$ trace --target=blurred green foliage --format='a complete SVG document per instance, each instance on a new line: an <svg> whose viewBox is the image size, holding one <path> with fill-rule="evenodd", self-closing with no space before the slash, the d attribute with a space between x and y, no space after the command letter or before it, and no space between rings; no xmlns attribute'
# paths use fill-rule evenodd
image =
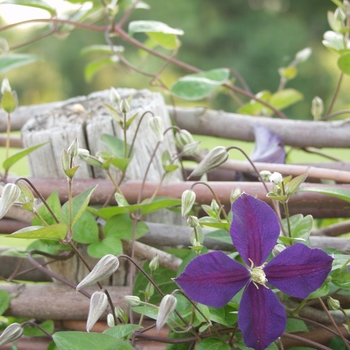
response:
<svg viewBox="0 0 350 350"><path fill-rule="evenodd" d="M181 45L177 58L201 69L206 70L222 67L233 68L244 78L253 93L266 89L276 92L280 80L278 69L286 66L293 60L296 53L306 47L312 47L313 53L307 62L300 64L298 76L286 85L301 91L305 99L284 111L291 119L312 119L310 111L312 97L318 95L329 105L339 74L336 65L336 56L329 52L322 44L323 33L330 29L327 20L327 10L334 11L335 7L331 0L237 0L233 1L187 0L148 0L151 10L138 9L129 20L153 20L162 21L172 27L183 29L185 34L180 37ZM67 37L50 36L14 51L39 55L43 60L17 69L7 74L13 88L17 91L21 105L60 100L102 89L107 89L111 86L158 89L149 85L150 78L132 72L121 66L106 66L100 69L88 84L84 78L84 66L98 56L93 53L82 56L79 52L86 46L96 44L105 44L104 33L97 33L81 29L77 29ZM120 41L118 44L126 45L126 55L130 62L147 71L156 72L161 64L161 60L148 56L141 56L137 49ZM213 108L235 112L239 106L228 94L219 94L213 101L195 102L194 105L205 103ZM34 33L26 29L15 28L1 33L9 42L11 47L31 38ZM169 88L178 77L189 73L170 65L164 73L163 80ZM350 83L346 78L337 103L344 108L350 108L346 92ZM145 41L147 35L140 33L134 35L138 40ZM175 103L189 105L177 98Z"/></svg>

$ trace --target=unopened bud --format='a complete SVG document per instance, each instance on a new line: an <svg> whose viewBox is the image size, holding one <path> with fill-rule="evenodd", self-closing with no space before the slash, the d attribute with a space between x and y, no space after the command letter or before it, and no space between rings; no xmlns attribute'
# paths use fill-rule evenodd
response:
<svg viewBox="0 0 350 350"><path fill-rule="evenodd" d="M311 114L313 115L314 119L315 120L319 120L321 117L324 110L324 106L323 101L320 97L316 96L312 101Z"/></svg>
<svg viewBox="0 0 350 350"><path fill-rule="evenodd" d="M181 129L180 131L175 134L175 139L179 147L182 149L188 144L196 143L195 142L191 133L184 129Z"/></svg>
<svg viewBox="0 0 350 350"><path fill-rule="evenodd" d="M23 327L18 323L12 323L1 333L0 338L0 346L3 345L10 343L21 337L23 333Z"/></svg>
<svg viewBox="0 0 350 350"><path fill-rule="evenodd" d="M283 178L281 174L277 172L275 172L270 175L270 182L274 183L275 185L279 185L283 180Z"/></svg>
<svg viewBox="0 0 350 350"><path fill-rule="evenodd" d="M68 151L65 149L63 149L61 154L61 158L62 168L65 172L66 171L70 168L70 159Z"/></svg>
<svg viewBox="0 0 350 350"><path fill-rule="evenodd" d="M339 300L335 299L331 298L333 297L328 297L327 299L327 303L330 310L339 310L340 308L340 304Z"/></svg>
<svg viewBox="0 0 350 350"><path fill-rule="evenodd" d="M194 203L196 199L196 195L194 191L192 190L185 190L182 195L182 200L181 207L182 217L183 217L188 214L191 210Z"/></svg>
<svg viewBox="0 0 350 350"><path fill-rule="evenodd" d="M117 90L113 87L111 87L109 91L109 100L113 103L119 103L119 102L121 99L120 95Z"/></svg>
<svg viewBox="0 0 350 350"><path fill-rule="evenodd" d="M93 293L90 299L90 303L89 312L87 320L87 324L86 329L89 333L91 329L105 311L108 303L107 295L103 292L98 291Z"/></svg>
<svg viewBox="0 0 350 350"><path fill-rule="evenodd" d="M156 328L158 332L159 332L166 323L170 315L176 308L177 303L177 299L172 295L170 294L164 296L160 304L157 318L156 323Z"/></svg>
<svg viewBox="0 0 350 350"><path fill-rule="evenodd" d="M232 190L230 197L230 200L232 204L241 194L241 192L240 188L237 187L236 189Z"/></svg>
<svg viewBox="0 0 350 350"><path fill-rule="evenodd" d="M228 153L225 147L221 146L217 146L209 152L193 171L188 178L195 176L200 176L214 169L224 163L228 158Z"/></svg>
<svg viewBox="0 0 350 350"><path fill-rule="evenodd" d="M89 157L90 155L90 154L89 150L80 148L78 150L78 156L83 159L85 159Z"/></svg>
<svg viewBox="0 0 350 350"><path fill-rule="evenodd" d="M19 198L21 194L21 190L20 189L17 185L12 183L8 183L3 187L0 200L0 219L4 216L11 207Z"/></svg>
<svg viewBox="0 0 350 350"><path fill-rule="evenodd" d="M299 62L303 62L307 60L310 56L312 52L312 49L310 48L306 48L300 51L296 54L296 60Z"/></svg>
<svg viewBox="0 0 350 350"><path fill-rule="evenodd" d="M78 156L79 152L79 143L77 138L74 139L74 140L68 148L68 150L67 151L70 157L73 158L77 156Z"/></svg>
<svg viewBox="0 0 350 350"><path fill-rule="evenodd" d="M193 216L189 216L187 219L187 222L188 226L193 228L199 226L199 221L197 217Z"/></svg>
<svg viewBox="0 0 350 350"><path fill-rule="evenodd" d="M337 21L342 22L346 19L347 16L345 12L342 8L338 7L337 8L334 13L334 17Z"/></svg>
<svg viewBox="0 0 350 350"><path fill-rule="evenodd" d="M154 270L158 269L159 265L159 258L158 254L150 261L149 266L149 267L151 271L156 271Z"/></svg>
<svg viewBox="0 0 350 350"><path fill-rule="evenodd" d="M132 296L124 296L124 299L132 306L136 306L140 305L141 301L141 300L138 296L134 296L130 295Z"/></svg>
<svg viewBox="0 0 350 350"><path fill-rule="evenodd" d="M8 78L4 78L2 82L1 89L1 93L4 94L7 92L12 92L10 84Z"/></svg>
<svg viewBox="0 0 350 350"><path fill-rule="evenodd" d="M78 291L82 288L86 286L91 285L101 280L110 276L111 275L118 269L119 265L119 260L114 255L108 254L101 258L90 273L77 285L76 290Z"/></svg>
<svg viewBox="0 0 350 350"><path fill-rule="evenodd" d="M10 113L14 112L17 107L18 103L18 100L17 95L15 91L5 91L1 99L1 106L6 112L10 114Z"/></svg>
<svg viewBox="0 0 350 350"><path fill-rule="evenodd" d="M109 327L113 327L115 326L115 322L113 314L109 313L107 316L107 324Z"/></svg>
<svg viewBox="0 0 350 350"><path fill-rule="evenodd" d="M116 317L123 321L123 323L127 323L128 321L128 316L126 312L118 306L115 306L114 310L115 312Z"/></svg>
<svg viewBox="0 0 350 350"><path fill-rule="evenodd" d="M263 170L259 172L259 173L263 180L267 182L268 181L270 181L270 177L272 173L271 172L266 170Z"/></svg>
<svg viewBox="0 0 350 350"><path fill-rule="evenodd" d="M122 98L120 102L120 109L123 114L125 114L129 112L130 110L130 106L127 99L126 98Z"/></svg>
<svg viewBox="0 0 350 350"><path fill-rule="evenodd" d="M278 244L275 245L272 251L272 255L275 257L279 254L284 250L287 248L283 245L278 243Z"/></svg>
<svg viewBox="0 0 350 350"><path fill-rule="evenodd" d="M155 137L158 142L162 142L164 138L163 131L164 133L163 122L163 121L161 117L156 116L149 119L149 126L153 133Z"/></svg>
<svg viewBox="0 0 350 350"><path fill-rule="evenodd" d="M190 156L192 155L196 155L200 144L200 141L195 142L191 143L185 145L183 148L183 153Z"/></svg>

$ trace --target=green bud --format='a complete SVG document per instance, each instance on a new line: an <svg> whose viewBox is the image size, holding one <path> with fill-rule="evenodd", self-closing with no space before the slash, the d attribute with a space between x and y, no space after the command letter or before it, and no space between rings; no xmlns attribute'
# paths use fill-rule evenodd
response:
<svg viewBox="0 0 350 350"><path fill-rule="evenodd" d="M78 150L78 154L77 154L80 158L84 160L85 159L89 157L90 155L90 154L89 150L85 149L83 149L79 148Z"/></svg>
<svg viewBox="0 0 350 350"><path fill-rule="evenodd" d="M101 316L105 311L108 303L107 295L103 292L98 291L93 293L90 299L90 303L89 312L87 320L87 324L86 328L87 332L89 332Z"/></svg>
<svg viewBox="0 0 350 350"><path fill-rule="evenodd" d="M183 217L188 214L191 210L194 203L196 199L196 195L194 191L192 190L185 190L182 195L182 202L181 207L182 217Z"/></svg>
<svg viewBox="0 0 350 350"><path fill-rule="evenodd" d="M114 317L113 314L109 313L107 316L107 325L110 327L114 327L115 325Z"/></svg>
<svg viewBox="0 0 350 350"><path fill-rule="evenodd" d="M176 309L177 301L177 300L174 296L170 294L164 296L160 304L157 318L156 323L156 328L159 333L160 331L166 323L169 318L171 313Z"/></svg>
<svg viewBox="0 0 350 350"><path fill-rule="evenodd" d="M231 191L230 198L231 203L232 203L241 195L241 191L240 188L237 187L237 188Z"/></svg>
<svg viewBox="0 0 350 350"><path fill-rule="evenodd" d="M14 112L18 105L18 101L16 92L14 91L8 92L10 91L5 91L3 94L1 101L1 107L9 114L13 112Z"/></svg>
<svg viewBox="0 0 350 350"><path fill-rule="evenodd" d="M186 155L196 155L198 153L198 149L200 144L200 141L195 142L186 144L183 148L183 153Z"/></svg>
<svg viewBox="0 0 350 350"><path fill-rule="evenodd" d="M109 91L109 100L113 103L119 103L119 102L121 99L120 95L117 90L113 87L111 87Z"/></svg>
<svg viewBox="0 0 350 350"><path fill-rule="evenodd" d="M79 143L77 138L76 137L69 147L67 151L70 157L73 158L77 156L78 156L79 152Z"/></svg>
<svg viewBox="0 0 350 350"><path fill-rule="evenodd" d="M195 143L195 141L191 133L184 129L181 129L180 131L175 134L175 139L179 147L182 149L187 145L190 144Z"/></svg>
<svg viewBox="0 0 350 350"><path fill-rule="evenodd" d="M164 136L163 134L164 130L163 126L163 122L162 118L161 118L157 116L150 118L148 123L150 128L152 131L158 142L162 142L164 140Z"/></svg>
<svg viewBox="0 0 350 350"><path fill-rule="evenodd" d="M193 228L199 226L199 221L197 217L193 216L189 216L187 219L187 222L188 226Z"/></svg>
<svg viewBox="0 0 350 350"><path fill-rule="evenodd" d="M275 245L272 251L272 254L274 257L281 253L282 251L286 249L287 248L283 245L278 243L278 244Z"/></svg>
<svg viewBox="0 0 350 350"><path fill-rule="evenodd" d="M216 168L225 162L228 158L228 153L225 147L221 146L217 146L208 153L203 159L189 176L188 178L195 176L200 176Z"/></svg>
<svg viewBox="0 0 350 350"><path fill-rule="evenodd" d="M4 216L11 207L19 198L21 194L21 190L20 189L17 185L12 183L8 183L3 187L0 200L0 219L4 217Z"/></svg>
<svg viewBox="0 0 350 350"><path fill-rule="evenodd" d="M66 172L70 167L70 158L69 154L67 150L63 149L61 155L61 159L62 169Z"/></svg>
<svg viewBox="0 0 350 350"><path fill-rule="evenodd" d="M95 283L110 276L117 270L119 266L119 262L118 258L111 254L108 254L99 260L91 272L77 285L76 290L78 291L84 287Z"/></svg>
<svg viewBox="0 0 350 350"><path fill-rule="evenodd" d="M324 110L324 106L323 101L320 97L316 96L312 101L311 113L313 116L315 121L316 120L320 120L321 117Z"/></svg>
<svg viewBox="0 0 350 350"><path fill-rule="evenodd" d="M122 98L120 102L120 109L123 114L125 114L129 112L130 110L130 106L127 99L126 98Z"/></svg>
<svg viewBox="0 0 350 350"><path fill-rule="evenodd" d="M344 22L347 16L345 12L342 8L338 7L337 8L334 13L334 17L337 21L342 22Z"/></svg>
<svg viewBox="0 0 350 350"><path fill-rule="evenodd" d="M149 266L149 267L151 271L156 271L154 270L158 269L159 265L159 258L158 254L150 261Z"/></svg>
<svg viewBox="0 0 350 350"><path fill-rule="evenodd" d="M116 307L114 308L116 317L123 321L123 323L128 323L128 316L126 312L118 306L114 306Z"/></svg>
<svg viewBox="0 0 350 350"><path fill-rule="evenodd" d="M21 337L23 333L23 327L18 323L12 323L1 333L0 338L0 346L10 343Z"/></svg>
<svg viewBox="0 0 350 350"><path fill-rule="evenodd" d="M339 300L333 299L333 298L329 296L327 299L327 303L330 310L339 310L341 306L340 307L340 303Z"/></svg>
<svg viewBox="0 0 350 350"><path fill-rule="evenodd" d="M141 300L138 296L124 296L124 299L132 306L138 306L140 305L142 301Z"/></svg>

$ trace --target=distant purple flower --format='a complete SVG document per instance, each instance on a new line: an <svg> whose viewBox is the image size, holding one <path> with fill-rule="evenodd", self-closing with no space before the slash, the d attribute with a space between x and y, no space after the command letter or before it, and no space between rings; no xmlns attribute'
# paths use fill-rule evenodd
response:
<svg viewBox="0 0 350 350"><path fill-rule="evenodd" d="M270 130L263 126L259 125L255 125L254 128L255 142L255 146L253 151L250 157L253 162L281 163L285 163L286 154L283 143L278 135L272 133Z"/></svg>
<svg viewBox="0 0 350 350"><path fill-rule="evenodd" d="M193 300L206 305L218 308L225 306L242 287L244 290L238 312L238 324L241 330L246 345L257 350L265 349L285 331L286 323L286 313L284 307L276 296L269 288L267 283L271 283L275 287L287 294L298 298L305 298L322 285L331 269L333 258L328 255L320 249L312 249L302 244L295 244L287 248L269 262L265 261L275 245L279 236L280 229L277 217L271 208L265 203L247 194L242 194L232 205L233 219L230 230L231 238L245 265L241 264L219 251L210 253L196 257L189 263L182 274L174 280Z"/></svg>

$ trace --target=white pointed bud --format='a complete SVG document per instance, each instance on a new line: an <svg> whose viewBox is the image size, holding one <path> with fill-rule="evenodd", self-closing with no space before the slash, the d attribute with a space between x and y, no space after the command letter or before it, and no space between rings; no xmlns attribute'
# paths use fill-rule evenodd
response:
<svg viewBox="0 0 350 350"><path fill-rule="evenodd" d="M155 137L158 142L162 142L164 140L164 136L163 132L164 132L163 122L162 118L161 118L157 116L150 118L148 123L150 128L152 131Z"/></svg>
<svg viewBox="0 0 350 350"><path fill-rule="evenodd" d="M6 93L4 92L10 92L10 93L12 92L10 84L8 78L4 78L2 82L1 89L1 93L4 94Z"/></svg>
<svg viewBox="0 0 350 350"><path fill-rule="evenodd" d="M197 217L193 216L189 216L187 219L187 222L188 226L193 228L199 226L199 221Z"/></svg>
<svg viewBox="0 0 350 350"><path fill-rule="evenodd" d="M272 173L271 172L266 170L263 170L259 172L261 177L262 177L264 181L270 181L270 177Z"/></svg>
<svg viewBox="0 0 350 350"><path fill-rule="evenodd" d="M115 322L113 314L109 313L107 316L107 323L109 327L113 327L115 326Z"/></svg>
<svg viewBox="0 0 350 350"><path fill-rule="evenodd" d="M125 114L129 112L130 110L130 106L127 99L126 98L122 98L120 102L120 109L123 114Z"/></svg>
<svg viewBox="0 0 350 350"><path fill-rule="evenodd" d="M90 154L89 150L80 148L78 150L78 155L81 159L85 159L89 157L90 155Z"/></svg>
<svg viewBox="0 0 350 350"><path fill-rule="evenodd" d="M0 346L10 343L21 337L23 333L23 327L18 323L12 323L1 333L0 338Z"/></svg>
<svg viewBox="0 0 350 350"><path fill-rule="evenodd" d="M136 306L140 305L141 301L141 300L138 296L134 296L130 295L132 296L124 296L124 299L132 306Z"/></svg>
<svg viewBox="0 0 350 350"><path fill-rule="evenodd" d="M347 16L345 12L342 8L338 7L337 8L334 13L334 17L337 21L342 22L346 19Z"/></svg>
<svg viewBox="0 0 350 350"><path fill-rule="evenodd" d="M182 200L181 209L182 217L183 217L188 214L191 210L194 203L196 199L196 195L194 191L192 190L185 190L182 195Z"/></svg>
<svg viewBox="0 0 350 350"><path fill-rule="evenodd" d="M340 308L340 304L339 300L333 298L329 296L327 299L327 303L330 310L339 310Z"/></svg>
<svg viewBox="0 0 350 350"><path fill-rule="evenodd" d="M164 296L160 304L157 318L156 323L156 328L158 332L159 332L166 323L170 315L176 308L177 303L177 299L172 295L169 295L169 294Z"/></svg>
<svg viewBox="0 0 350 350"><path fill-rule="evenodd" d="M198 154L198 150L200 143L200 141L195 142L191 143L185 145L183 148L183 152L185 155L189 155L189 156Z"/></svg>
<svg viewBox="0 0 350 350"><path fill-rule="evenodd" d="M79 143L77 138L76 137L69 147L67 151L70 157L73 158L77 156L78 156L79 152Z"/></svg>
<svg viewBox="0 0 350 350"><path fill-rule="evenodd" d="M121 193L117 192L116 192L114 196L117 203L119 207L128 206L129 204L126 199Z"/></svg>
<svg viewBox="0 0 350 350"><path fill-rule="evenodd" d="M103 292L98 291L93 293L90 299L90 304L89 311L86 328L87 332L89 332L105 311L108 303L107 295Z"/></svg>
<svg viewBox="0 0 350 350"><path fill-rule="evenodd" d="M217 201L213 199L211 203L211 208L214 212L219 213L220 209L220 208L217 202L215 202Z"/></svg>
<svg viewBox="0 0 350 350"><path fill-rule="evenodd" d="M90 273L77 285L76 289L77 291L86 286L91 285L99 281L108 277L114 273L118 269L119 265L119 260L113 254L108 254L101 258Z"/></svg>
<svg viewBox="0 0 350 350"><path fill-rule="evenodd" d="M283 245L279 243L275 245L272 251L272 255L275 257L279 254L284 250L287 248Z"/></svg>
<svg viewBox="0 0 350 350"><path fill-rule="evenodd" d="M180 131L175 134L175 139L179 147L182 149L188 144L196 143L195 142L191 133L184 129L181 129Z"/></svg>
<svg viewBox="0 0 350 350"><path fill-rule="evenodd" d="M275 172L270 175L270 182L274 183L275 185L279 185L283 180L283 178L281 174L277 172Z"/></svg>
<svg viewBox="0 0 350 350"><path fill-rule="evenodd" d="M316 96L317 97L314 97L312 101L311 112L314 118L314 120L320 120L321 117L324 110L324 106L323 101L320 97Z"/></svg>
<svg viewBox="0 0 350 350"><path fill-rule="evenodd" d="M230 202L232 203L241 195L241 191L240 188L237 187L237 188L231 191L230 198Z"/></svg>
<svg viewBox="0 0 350 350"><path fill-rule="evenodd" d="M123 321L124 323L128 323L128 316L126 312L118 306L115 306L114 310L115 312L116 317Z"/></svg>
<svg viewBox="0 0 350 350"><path fill-rule="evenodd" d="M228 158L228 153L225 147L221 146L217 146L208 153L198 165L190 175L188 178L195 176L200 176L216 168L225 162Z"/></svg>
<svg viewBox="0 0 350 350"><path fill-rule="evenodd" d="M70 167L70 158L67 150L63 149L61 155L61 159L62 169L66 172Z"/></svg>
<svg viewBox="0 0 350 350"><path fill-rule="evenodd" d="M310 56L312 52L312 49L308 47L300 51L296 54L296 60L299 62L303 62L307 60Z"/></svg>
<svg viewBox="0 0 350 350"><path fill-rule="evenodd" d="M21 194L21 190L20 189L17 185L12 183L8 183L3 187L0 200L0 219L4 216L11 207L19 198Z"/></svg>
<svg viewBox="0 0 350 350"><path fill-rule="evenodd" d="M113 87L111 87L109 91L109 100L113 103L119 103L119 102L121 99L121 97L117 90Z"/></svg>
<svg viewBox="0 0 350 350"><path fill-rule="evenodd" d="M159 265L159 258L158 254L150 261L149 266L149 267L151 271L156 271L154 270L158 269Z"/></svg>

